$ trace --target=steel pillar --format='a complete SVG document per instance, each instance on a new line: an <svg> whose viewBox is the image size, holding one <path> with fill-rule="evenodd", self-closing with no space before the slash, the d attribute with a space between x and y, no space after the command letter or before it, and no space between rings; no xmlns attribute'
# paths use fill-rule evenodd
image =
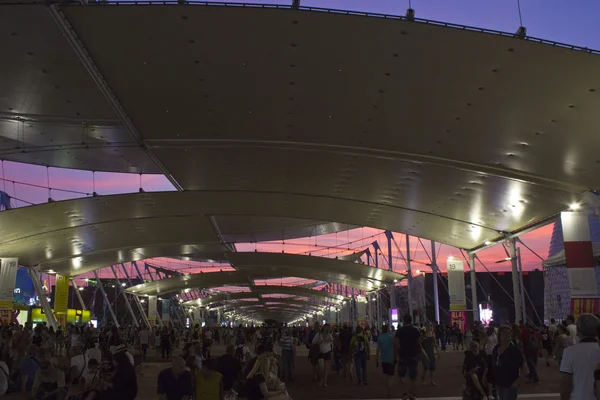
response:
<svg viewBox="0 0 600 400"><path fill-rule="evenodd" d="M126 306L132 318L135 327L139 327L139 322L138 324L137 318L126 295L126 293L117 275L113 265L110 266L110 267L113 274L115 278L116 285L118 286L119 290L123 297L125 301Z"/></svg>
<svg viewBox="0 0 600 400"><path fill-rule="evenodd" d="M527 317L525 293L523 279L523 273L520 248L516 249L517 260L519 268L519 276L520 288L521 298L522 314L522 318L524 323L527 323Z"/></svg>
<svg viewBox="0 0 600 400"><path fill-rule="evenodd" d="M117 319L104 288L102 283L98 276L97 271L93 271L94 276L96 279L96 284L97 286L100 290L103 296L105 303L105 304L108 309L111 316L116 327L120 326Z"/></svg>
<svg viewBox="0 0 600 400"><path fill-rule="evenodd" d="M76 283L74 278L71 278L71 283L72 283L75 294L79 302L82 309L82 310L86 310L86 307L84 302L79 291L79 288Z"/></svg>
<svg viewBox="0 0 600 400"><path fill-rule="evenodd" d="M438 285L438 277L439 269L437 264L436 243L433 241L431 241L431 259L433 275L433 283L434 313L434 317L438 324L441 323L440 318L439 298Z"/></svg>
<svg viewBox="0 0 600 400"><path fill-rule="evenodd" d="M42 288L37 271L34 267L26 268L31 279L36 293L39 299L42 308L46 316L46 319L49 325L55 330L57 330L59 326L57 321L49 304L46 296Z"/></svg>
<svg viewBox="0 0 600 400"><path fill-rule="evenodd" d="M517 323L522 320L521 309L521 304L520 285L519 278L518 261L516 251L516 239L514 238L509 239L510 247L510 256L512 269L512 273L513 295L515 307L515 322Z"/></svg>
<svg viewBox="0 0 600 400"><path fill-rule="evenodd" d="M479 311L477 295L477 281L475 263L475 255L470 253L469 258L470 271L471 291L471 296L473 311L473 321L479 321Z"/></svg>
<svg viewBox="0 0 600 400"><path fill-rule="evenodd" d="M388 256L388 266L390 271L393 271L393 262L392 243L393 235L391 231L384 231L387 238ZM391 285L390 292L390 302L391 308L398 308L397 301L396 291L396 287L395 283Z"/></svg>
<svg viewBox="0 0 600 400"><path fill-rule="evenodd" d="M409 313L414 320L413 310L412 287L412 282L413 278L412 273L410 255L410 241L409 236L410 235L406 234L406 258L408 274L408 301Z"/></svg>

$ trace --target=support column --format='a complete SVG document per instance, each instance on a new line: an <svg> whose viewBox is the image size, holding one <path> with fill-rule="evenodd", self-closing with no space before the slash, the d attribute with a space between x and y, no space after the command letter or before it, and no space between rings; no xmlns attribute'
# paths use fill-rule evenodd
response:
<svg viewBox="0 0 600 400"><path fill-rule="evenodd" d="M102 283L98 276L97 271L93 271L94 276L96 280L96 284L97 286L100 290L104 298L105 304L107 307L115 325L117 328L120 326L117 319L107 295L105 291Z"/></svg>
<svg viewBox="0 0 600 400"><path fill-rule="evenodd" d="M32 281L34 288L36 294L39 298L41 306L46 316L48 324L54 328L54 330L58 330L58 323L48 302L45 294L42 287L37 271L34 267L29 267L27 270L30 277Z"/></svg>
<svg viewBox="0 0 600 400"><path fill-rule="evenodd" d="M393 272L393 262L392 241L393 235L391 231L384 231L387 239L388 255L388 262L389 270ZM390 302L391 308L398 308L397 302L396 289L396 285L392 283L390 293Z"/></svg>
<svg viewBox="0 0 600 400"><path fill-rule="evenodd" d="M431 241L431 257L433 276L433 284L434 312L434 316L437 323L441 324L440 317L439 299L438 284L438 273L439 269L437 264L436 245L435 241Z"/></svg>
<svg viewBox="0 0 600 400"><path fill-rule="evenodd" d="M519 276L520 288L521 298L522 314L522 318L525 324L527 321L526 297L526 296L524 288L523 277L523 272L521 258L521 254L520 248L516 249L517 260L519 268Z"/></svg>
<svg viewBox="0 0 600 400"><path fill-rule="evenodd" d="M411 267L410 252L410 241L409 236L410 235L406 234L406 257L408 273L408 301L409 313L414 320L413 310L412 287L412 281L413 279ZM399 318L400 320L400 315Z"/></svg>
<svg viewBox="0 0 600 400"><path fill-rule="evenodd" d="M82 310L86 310L86 307L84 302L79 291L79 288L76 283L74 278L71 278L71 282L76 296L80 304Z"/></svg>
<svg viewBox="0 0 600 400"><path fill-rule="evenodd" d="M116 285L117 285L125 301L126 306L132 318L135 327L139 327L139 322L138 324L137 318L126 295L126 293L117 275L113 265L110 266L110 267L113 274L115 278Z"/></svg>
<svg viewBox="0 0 600 400"><path fill-rule="evenodd" d="M515 306L515 322L517 323L522 320L521 309L521 301L519 276L518 263L516 252L516 239L511 237L509 244L510 256L512 268L512 273L513 295Z"/></svg>
<svg viewBox="0 0 600 400"><path fill-rule="evenodd" d="M475 262L475 255L470 253L469 258L470 271L471 291L471 296L473 311L473 321L479 321L480 316L479 315L479 311L477 295L477 282Z"/></svg>

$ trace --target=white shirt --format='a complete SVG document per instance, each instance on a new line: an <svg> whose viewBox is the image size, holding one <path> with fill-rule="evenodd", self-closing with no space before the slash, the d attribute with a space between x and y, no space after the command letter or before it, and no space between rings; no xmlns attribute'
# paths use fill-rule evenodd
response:
<svg viewBox="0 0 600 400"><path fill-rule="evenodd" d="M493 350L498 343L498 340L496 334L489 336L488 335L485 346L485 351L486 355L491 355L493 354Z"/></svg>
<svg viewBox="0 0 600 400"><path fill-rule="evenodd" d="M2 361L0 361L0 396L1 396L5 395L8 389L8 381L9 369L6 363Z"/></svg>
<svg viewBox="0 0 600 400"><path fill-rule="evenodd" d="M563 358L560 367L561 372L573 375L573 388L571 396L571 400L586 400L595 399L594 384L595 384L594 373L596 365L600 363L600 347L596 341L592 342L582 342L564 349Z"/></svg>
<svg viewBox="0 0 600 400"><path fill-rule="evenodd" d="M94 347L87 350L86 351L86 357L89 361L89 359L94 359L98 361L99 364L102 360L102 353L100 349L95 347Z"/></svg>
<svg viewBox="0 0 600 400"><path fill-rule="evenodd" d="M125 354L129 360L132 366L135 366L135 363L133 355L128 352L125 353Z"/></svg>
<svg viewBox="0 0 600 400"><path fill-rule="evenodd" d="M567 329L570 335L571 340L574 345L578 343L577 328L575 324L571 324L567 326Z"/></svg>
<svg viewBox="0 0 600 400"><path fill-rule="evenodd" d="M77 369L75 373L75 377L79 377L83 372L87 366L88 357L83 355L84 354L80 354L71 358L70 365L71 368L76 367Z"/></svg>
<svg viewBox="0 0 600 400"><path fill-rule="evenodd" d="M313 344L317 342L317 341L321 341L321 343L319 343L319 349L320 353L324 354L329 352L333 350L332 349L333 338L331 334L328 334L324 335L320 333L316 334L313 340Z"/></svg>
<svg viewBox="0 0 600 400"><path fill-rule="evenodd" d="M141 332L140 330L139 336L140 344L144 344L147 345L149 344L150 334L148 330L142 330Z"/></svg>

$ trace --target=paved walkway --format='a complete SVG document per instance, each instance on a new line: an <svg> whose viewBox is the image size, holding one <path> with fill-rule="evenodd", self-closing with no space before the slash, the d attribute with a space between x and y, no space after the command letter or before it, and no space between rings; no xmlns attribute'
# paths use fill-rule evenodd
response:
<svg viewBox="0 0 600 400"><path fill-rule="evenodd" d="M295 400L339 399L339 400L364 399L372 400L385 398L384 377L380 369L375 367L374 356L368 363L368 386L358 386L355 382L346 381L331 371L327 388L318 387L312 379L312 370L307 358L307 351L303 346L298 348L298 355L295 361L295 381L288 385L289 394ZM460 394L462 382L461 371L463 356L462 352L451 352L444 352L438 362L438 370L435 377L437 387L423 386L419 388L418 397L422 399L460 400ZM524 385L518 398L542 400L556 400L558 396L560 374L556 362L547 367L544 362L540 362L538 367L541 383L537 385L531 384ZM150 350L148 362L141 367L141 374L138 379L139 394L138 399L145 399L156 398L156 379L160 371L171 364L167 362L157 361ZM397 377L394 382L393 397L400 398L403 392ZM224 352L224 346L216 346L213 350L213 356L218 356ZM7 399L18 399L23 398L11 394Z"/></svg>

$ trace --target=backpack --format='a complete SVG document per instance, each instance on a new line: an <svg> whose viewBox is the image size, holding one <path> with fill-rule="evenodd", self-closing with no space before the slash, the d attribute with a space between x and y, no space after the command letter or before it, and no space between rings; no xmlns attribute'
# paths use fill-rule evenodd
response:
<svg viewBox="0 0 600 400"><path fill-rule="evenodd" d="M363 336L356 336L357 348L357 353L360 354L365 354L366 352L366 342Z"/></svg>
<svg viewBox="0 0 600 400"><path fill-rule="evenodd" d="M535 336L535 334L531 333L528 337L528 344L527 349L533 351L537 351L541 348L540 347L538 340Z"/></svg>

